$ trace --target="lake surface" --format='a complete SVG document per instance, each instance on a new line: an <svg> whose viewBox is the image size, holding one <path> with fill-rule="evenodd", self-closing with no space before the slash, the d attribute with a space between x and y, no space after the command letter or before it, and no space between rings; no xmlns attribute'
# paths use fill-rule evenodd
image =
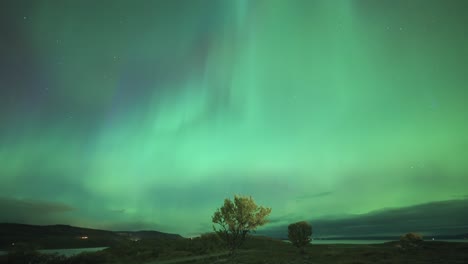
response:
<svg viewBox="0 0 468 264"><path fill-rule="evenodd" d="M38 250L38 252L46 254L53 254L55 253L69 257L67 256L70 256L75 255L84 252L94 252L106 249L108 247L97 247L95 248L85 248L65 249L48 249ZM8 253L5 251L0 251L0 255L4 255Z"/></svg>
<svg viewBox="0 0 468 264"><path fill-rule="evenodd" d="M396 241L394 240L330 240L326 239L324 240L312 240L311 243L314 244L379 244L387 242ZM463 242L467 243L468 239L454 239L450 240L450 239L445 240L441 239L442 240L434 240L434 241L453 242ZM286 240L282 240L289 243L291 242L287 240ZM427 241L431 241L433 240L424 240Z"/></svg>

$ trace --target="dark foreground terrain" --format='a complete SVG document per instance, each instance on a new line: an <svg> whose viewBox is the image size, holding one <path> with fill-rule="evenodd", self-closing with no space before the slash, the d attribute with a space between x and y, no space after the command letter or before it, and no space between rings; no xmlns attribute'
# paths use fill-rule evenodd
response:
<svg viewBox="0 0 468 264"><path fill-rule="evenodd" d="M219 263L256 264L271 263L296 264L313 263L317 264L330 263L336 264L343 263L363 264L388 263L409 263L413 264L424 263L468 263L468 243L436 242L438 241L424 242L409 248L402 247L401 242L391 242L382 244L364 245L347 245L343 244L329 245L310 245L305 249L305 254L301 255L298 250L290 244L282 241L265 237L250 237L242 247L234 256L230 256L215 235L209 234L193 239L166 239L131 241L114 246L102 251L93 253L84 253L68 258L62 256L40 254L25 245L21 248L10 249L9 255L0 256L0 263L38 263L57 264L66 263L71 264L78 263L82 264L91 263L144 263L150 264L191 263L195 264L208 263Z"/></svg>

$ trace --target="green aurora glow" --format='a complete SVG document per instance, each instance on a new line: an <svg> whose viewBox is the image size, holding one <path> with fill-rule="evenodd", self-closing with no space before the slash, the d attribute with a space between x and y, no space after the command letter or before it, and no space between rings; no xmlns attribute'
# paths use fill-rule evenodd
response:
<svg viewBox="0 0 468 264"><path fill-rule="evenodd" d="M237 193L252 195L258 203L273 208L271 217L275 219L321 219L331 216L366 213L384 208L397 208L424 203L466 197L468 181L468 22L466 1L328 1L246 1L167 1L6 1L2 9L2 23L0 93L0 197L11 202L42 203L43 213L32 218L19 212L1 216L0 221L18 221L37 224L62 223L108 229L153 229L187 235L210 231L212 214L225 198Z"/></svg>

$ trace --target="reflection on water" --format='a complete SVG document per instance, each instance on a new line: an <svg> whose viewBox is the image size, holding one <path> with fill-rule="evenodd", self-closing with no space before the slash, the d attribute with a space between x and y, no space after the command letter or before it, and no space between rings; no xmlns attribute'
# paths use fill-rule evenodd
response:
<svg viewBox="0 0 468 264"><path fill-rule="evenodd" d="M51 249L37 250L41 253L48 254L53 254L55 253L69 257L67 256L70 256L75 255L84 252L94 252L106 249L108 247L96 247L94 248L84 248L64 249ZM5 251L0 251L0 255L4 255L8 253Z"/></svg>
<svg viewBox="0 0 468 264"><path fill-rule="evenodd" d="M387 242L396 241L394 240L336 240L328 239L322 240L318 239L320 240L312 240L311 243L314 244L379 244ZM427 241L434 241L453 242L468 242L468 239L442 239L440 240L424 240ZM289 243L291 242L288 240L282 240Z"/></svg>

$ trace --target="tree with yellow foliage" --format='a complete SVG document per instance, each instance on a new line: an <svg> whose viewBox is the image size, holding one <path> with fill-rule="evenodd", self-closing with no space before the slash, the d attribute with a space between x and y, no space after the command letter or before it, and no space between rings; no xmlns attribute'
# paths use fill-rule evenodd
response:
<svg viewBox="0 0 468 264"><path fill-rule="evenodd" d="M271 212L271 208L265 208L257 205L251 197L241 196L234 195L234 202L227 198L224 201L224 205L220 208L217 209L212 218L212 222L218 225L218 229L213 225L214 230L226 243L232 253L234 253L237 248L239 248L245 240L247 234L252 231L268 222L266 218Z"/></svg>

